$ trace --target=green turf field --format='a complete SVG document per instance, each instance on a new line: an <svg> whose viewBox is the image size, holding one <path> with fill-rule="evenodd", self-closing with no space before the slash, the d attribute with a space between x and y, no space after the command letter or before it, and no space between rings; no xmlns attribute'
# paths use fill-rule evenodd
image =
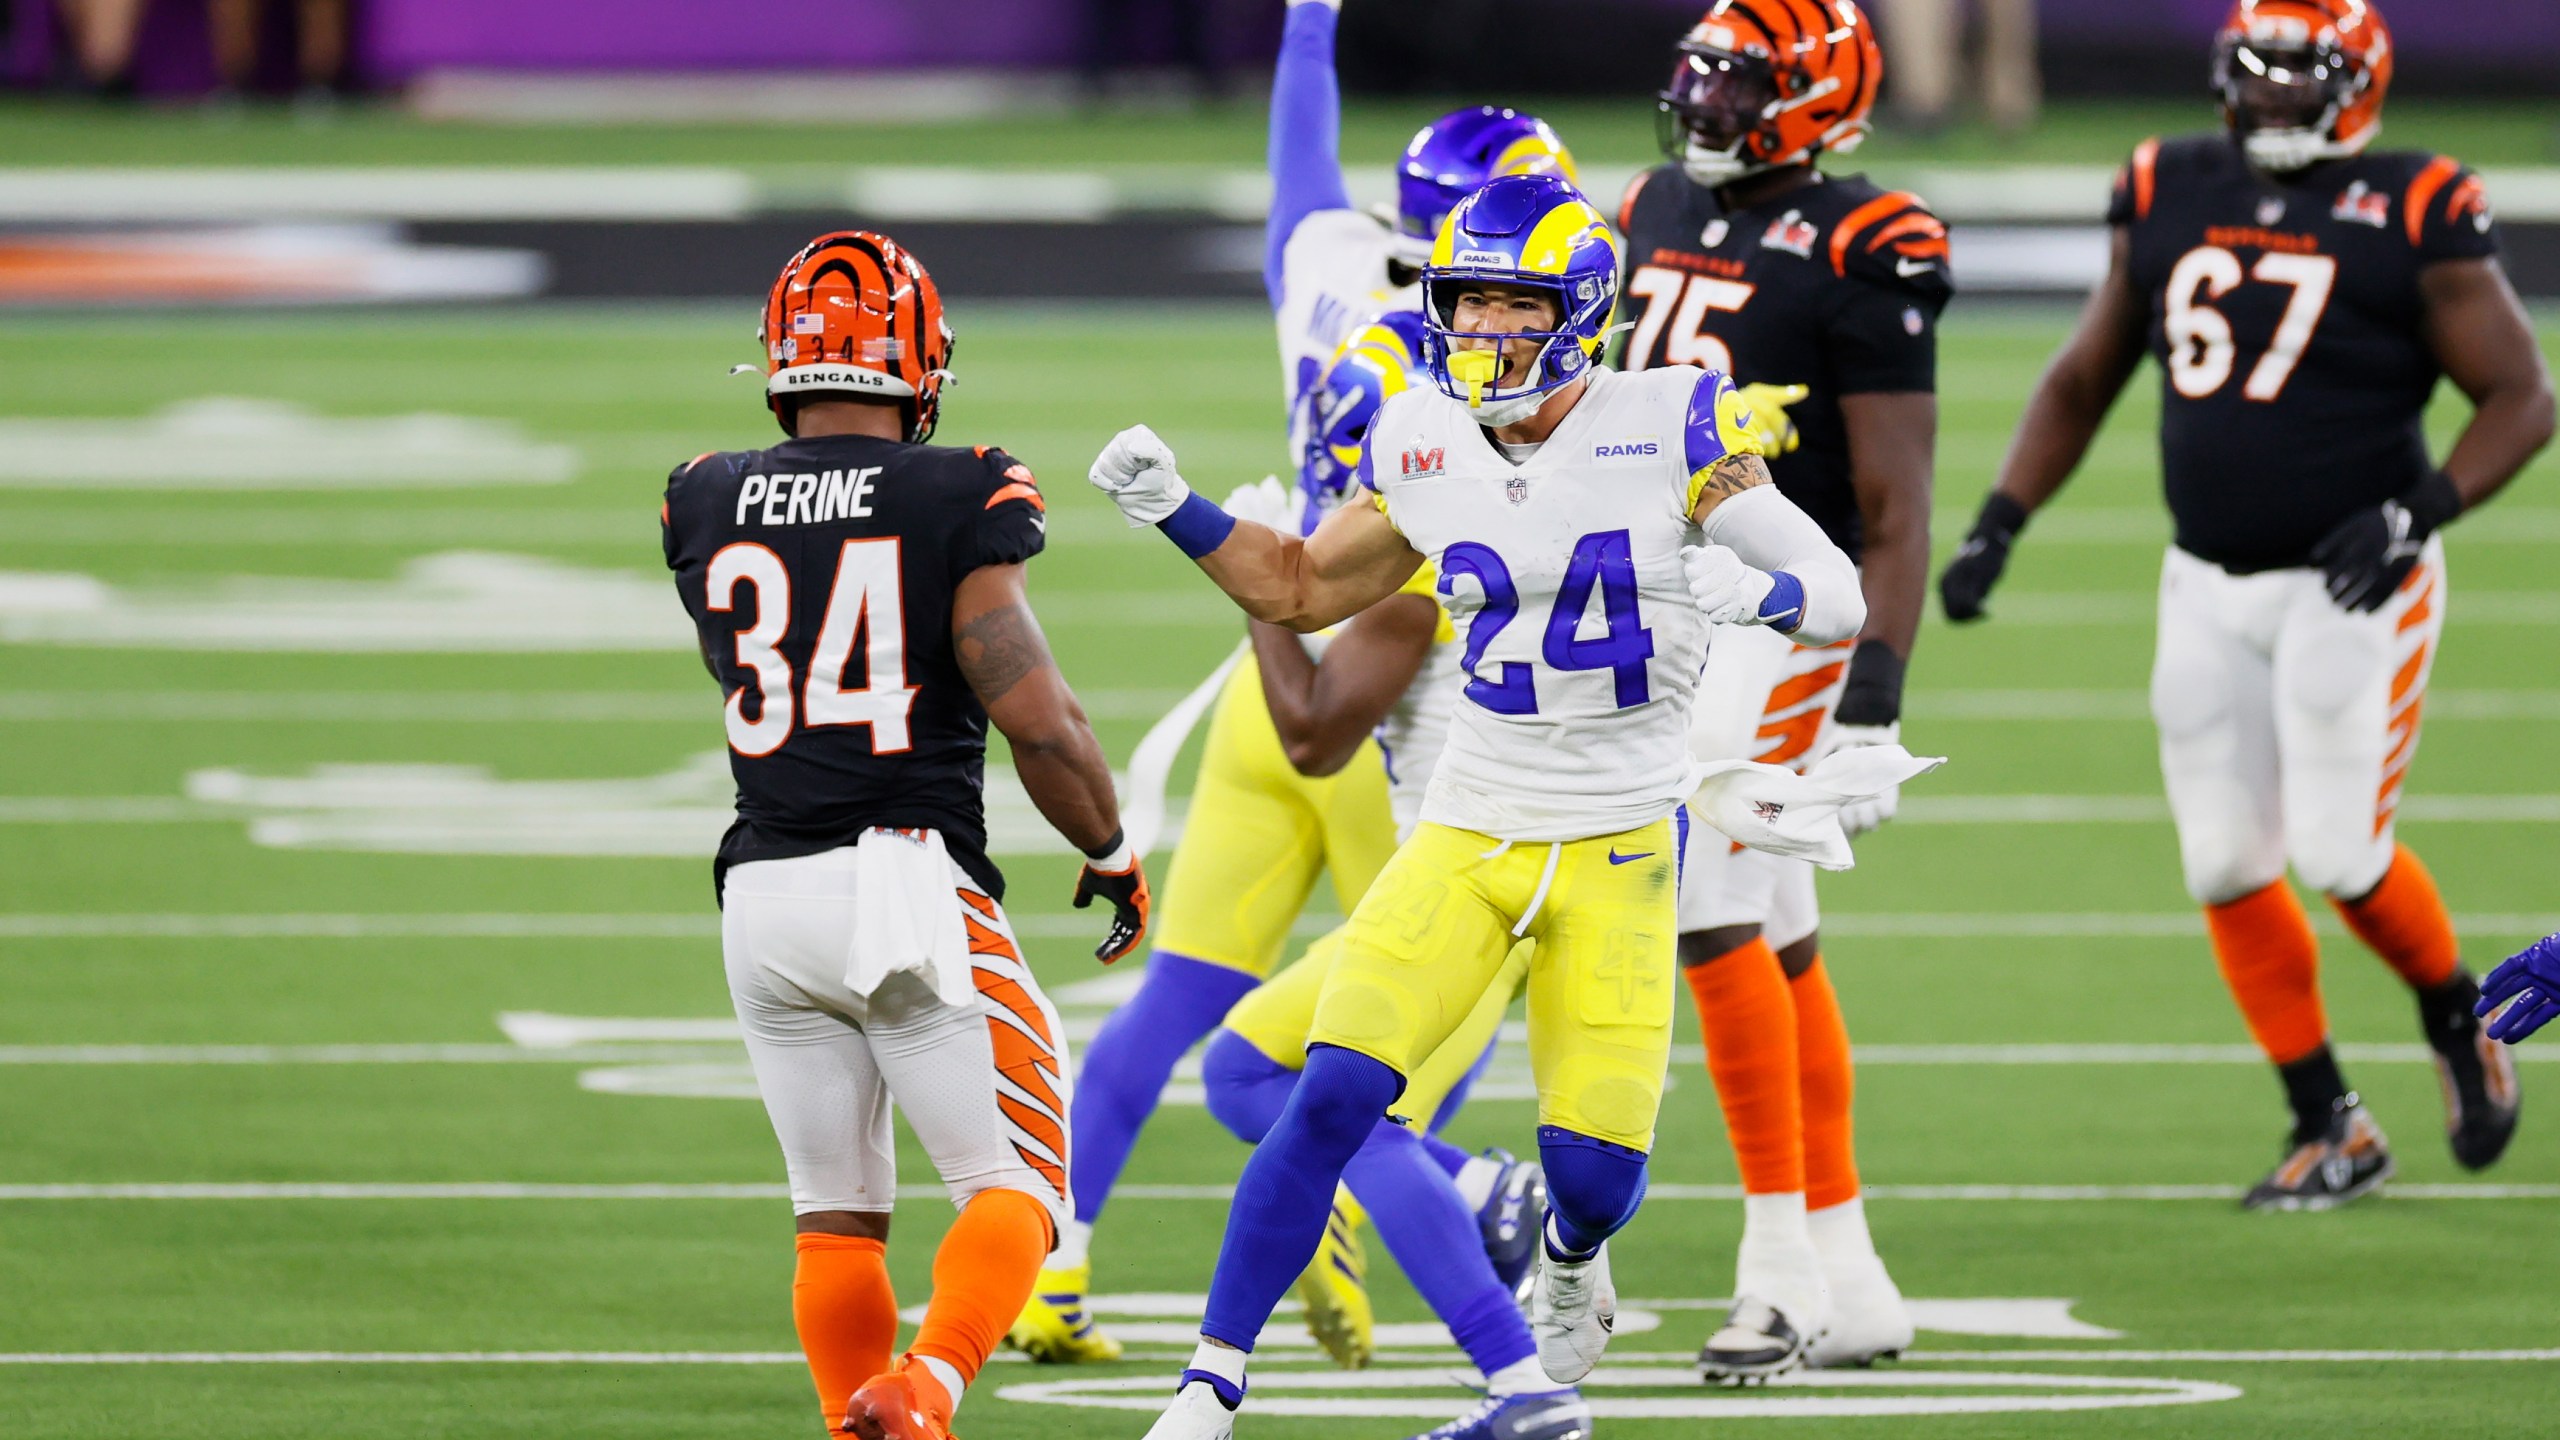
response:
<svg viewBox="0 0 2560 1440"><path fill-rule="evenodd" d="M0 1409L12 1437L718 1437L806 1433L813 1413L787 1318L790 1224L777 1149L715 1024L726 1011L704 850L686 848L718 796L683 768L722 744L716 706L658 562L651 513L670 462L769 436L752 382L721 377L753 349L746 309L14 319L0 339L0 1297ZM1906 722L1913 747L1954 757L1828 887L1830 956L1861 1047L1861 1147L1881 1247L1914 1298L2052 1302L1931 1309L1918 1356L1895 1369L1729 1396L1685 1377L1731 1271L1733 1172L1687 1019L1647 1209L1617 1248L1626 1319L1603 1384L1605 1433L1942 1436L2517 1436L2543 1432L2560 1344L2560 1152L2541 1096L2511 1157L2485 1177L2454 1170L2404 994L2332 924L2328 992L2340 1041L2351 1072L2399 1146L2401 1192L2336 1216L2244 1216L2229 1196L2272 1162L2284 1117L2182 901L2141 701L2158 543L2144 394L2129 401L2065 501L2030 530L1988 627L1924 632ZM993 312L967 305L945 439L1003 443L1045 476L1054 520L1035 595L1115 758L1235 641L1223 604L1160 539L1127 531L1079 476L1111 430L1150 420L1212 493L1273 464L1277 418L1265 320L1249 310ZM2404 833L2430 857L2481 966L2556 919L2559 465L2547 458L2451 543L2457 590ZM994 1365L960 1416L970 1440L1139 1435L1156 1391L1207 1276L1239 1150L1195 1105L1161 1113L1096 1241L1098 1290L1125 1300L1110 1317L1142 1360L1092 1373ZM106 490L84 482L144 412L207 394L287 400L334 418L435 412L515 422L518 442L576 446L568 483L431 490ZM1946 326L1939 541L1952 545L2063 322L2057 313L1958 308ZM1256 1411L1244 1431L1267 1440L1395 1440L1461 1408L1455 1352L1404 1330L1330 1418ZM1036 962L1080 1034L1105 1008L1062 856L1005 861ZM911 1147L893 1269L912 1303L949 1210ZM30 417L100 422L51 490L7 479ZM1256 1385L1267 1403L1331 1383L1281 1317ZM1529 1144L1532 1108L1496 1089L1457 1122L1467 1144ZM1426 1319L1400 1279L1384 1277L1383 1319ZM170 450L172 474L204 459L203 439ZM494 628L472 603L516 597Z"/></svg>
<svg viewBox="0 0 2560 1440"><path fill-rule="evenodd" d="M0 155L7 165L337 165L710 164L784 168L812 165L1096 166L1143 157L1150 164L1197 163L1258 167L1263 163L1268 116L1264 97L1249 95L1190 111L1136 108L908 126L598 125L506 125L419 122L389 104L353 105L322 124L298 119L280 108L228 113L45 100L0 100ZM2069 101L2052 104L2034 132L2008 137L1971 124L1925 139L1883 125L1861 153L1860 163L2121 163L2130 137L2207 128L2214 122L2199 55L2195 100ZM2393 102L2386 144L2431 146L2480 166L2560 163L2560 105L2403 98ZM1650 100L1638 95L1626 101L1540 100L1536 105L1587 164L1648 164L1657 157ZM1486 97L1349 98L1342 118L1345 163L1386 165L1424 117Z"/></svg>

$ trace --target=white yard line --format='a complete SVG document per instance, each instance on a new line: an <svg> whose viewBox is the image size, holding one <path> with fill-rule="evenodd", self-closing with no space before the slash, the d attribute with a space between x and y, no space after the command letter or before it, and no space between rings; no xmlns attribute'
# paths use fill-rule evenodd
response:
<svg viewBox="0 0 2560 1440"><path fill-rule="evenodd" d="M0 914L0 939L473 938L718 939L720 915L707 909L701 912L376 914L311 912L114 914L110 913ZM1093 916L1068 912L1034 912L1009 915L1016 934L1027 939L1098 938L1101 931ZM1320 935L1340 924L1341 917L1327 914L1302 915L1291 932L1304 939Z"/></svg>
<svg viewBox="0 0 2560 1440"><path fill-rule="evenodd" d="M1897 825L2162 824L2169 819L2166 799L2154 794L2023 794L1913 795L1901 802ZM257 817L234 805L166 796L0 795L0 824L29 825L166 824L248 821ZM2560 822L2560 793L2499 795L2420 794L2402 801L2398 818L2413 823L2511 824Z"/></svg>
<svg viewBox="0 0 2560 1440"><path fill-rule="evenodd" d="M348 939L473 938L717 939L720 917L706 912L380 914L308 912L182 913L0 913L0 940L176 940L266 938ZM2091 912L1845 912L1824 915L1821 930L1831 937L1926 939L2191 939L2203 935L2201 920L2191 911ZM2560 932L2560 913L2473 912L2454 916L2457 929L2473 935L2531 937ZM1082 938L1094 932L1091 917L1071 912L1014 912L1010 917L1017 934L1029 938ZM1313 914L1300 917L1293 934L1318 936L1341 922L1338 916ZM2325 911L2312 917L2316 930L2342 936L2345 928Z"/></svg>
<svg viewBox="0 0 2560 1440"><path fill-rule="evenodd" d="M714 723L718 712L694 691L576 691L537 693L492 691L140 691L0 690L0 723L164 723L169 721L287 723L491 723L495 724ZM2035 722L2097 719L2149 723L2147 694L2131 689L1975 689L1910 692L1906 702L1915 721ZM2424 702L2427 721L2560 720L2560 689L2430 689ZM1182 696L1180 688L1104 687L1077 691L1088 714L1104 720L1154 720Z"/></svg>
<svg viewBox="0 0 2560 1440"><path fill-rule="evenodd" d="M710 1032L732 1029L725 1018L630 1021L647 1032L624 1042L596 1039L561 1045L510 1043L179 1044L0 1045L0 1067L451 1065L688 1063L734 1059L738 1042ZM1859 1044L1855 1056L1861 1067L2040 1067L2152 1065L2256 1066L2265 1063L2257 1048L2241 1044L2030 1043L2026 1044ZM2347 1044L2335 1047L2341 1060L2361 1064L2419 1064L2431 1061L2424 1044ZM2521 1047L2515 1057L2523 1063L2560 1063L2560 1047ZM1098 1020L1100 1012L1079 1010L1066 1016L1071 1035ZM1700 1046L1674 1047L1685 1064L1701 1060ZM1506 1027L1505 1041L1524 1040Z"/></svg>
<svg viewBox="0 0 2560 1440"><path fill-rule="evenodd" d="M393 691L0 691L0 722L208 722L593 724L598 723L680 723L717 726L716 691L704 690L551 692ZM1183 695L1179 688L1107 687L1077 691L1087 715L1102 719L1153 720Z"/></svg>
<svg viewBox="0 0 2560 1440"><path fill-rule="evenodd" d="M453 1366L458 1365L739 1366L799 1366L807 1363L800 1352L708 1351L277 1351L55 1352L0 1352L1 1366L279 1365ZM2409 1350L2350 1349L2314 1350L2079 1350L2054 1348L1998 1351L1936 1350L1906 1352L1903 1363L2353 1364L2362 1363L2536 1363L2560 1360L2560 1349ZM1460 1359L1457 1350L1380 1351L1376 1359L1389 1363L1442 1366ZM1689 1364L1695 1355L1685 1351L1611 1353L1612 1364ZM1276 1354L1258 1361L1264 1365L1330 1365L1323 1357ZM1190 1352L1169 1350L1154 1355L1133 1350L1128 1359L1175 1359ZM1019 1364L1025 1358L1001 1351L990 1362Z"/></svg>
<svg viewBox="0 0 2560 1440"><path fill-rule="evenodd" d="M181 1202L499 1200L664 1201L787 1199L787 1188L778 1184L557 1184L505 1182L189 1182L131 1183L0 1184L0 1202L137 1200ZM1993 1203L2172 1202L2227 1202L2239 1199L2242 1187L2222 1185L1878 1185L1866 1185L1863 1197L1880 1201ZM2560 1184L2394 1184L2381 1193L2384 1200L2501 1201L2560 1199ZM1232 1185L1129 1185L1116 1188L1114 1198L1132 1201L1229 1203L1235 1194ZM1665 1202L1732 1202L1743 1197L1739 1186L1666 1183L1649 1186L1647 1200ZM939 1195L909 1196L915 1204L941 1203Z"/></svg>

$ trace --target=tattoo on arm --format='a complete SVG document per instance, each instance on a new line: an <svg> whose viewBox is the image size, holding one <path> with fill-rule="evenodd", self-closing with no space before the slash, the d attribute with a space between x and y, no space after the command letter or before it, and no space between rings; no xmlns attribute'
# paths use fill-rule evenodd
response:
<svg viewBox="0 0 2560 1440"><path fill-rule="evenodd" d="M956 633L958 667L983 704L993 704L1033 672L1053 664L1041 630L1026 605L1018 603L993 608L966 622Z"/></svg>
<svg viewBox="0 0 2560 1440"><path fill-rule="evenodd" d="M1709 465L1701 495L1711 494L1721 497L1729 497L1760 485L1771 483L1771 476L1762 457L1754 453L1739 452L1725 456Z"/></svg>

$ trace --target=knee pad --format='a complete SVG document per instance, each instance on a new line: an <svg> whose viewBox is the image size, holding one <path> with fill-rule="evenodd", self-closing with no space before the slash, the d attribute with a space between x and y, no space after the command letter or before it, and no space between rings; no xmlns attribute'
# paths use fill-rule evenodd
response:
<svg viewBox="0 0 2560 1440"><path fill-rule="evenodd" d="M1270 1131L1286 1104L1299 1076L1267 1056L1236 1032L1222 1028L1213 1035L1203 1056L1202 1069L1206 1108L1222 1124L1246 1143L1259 1143Z"/></svg>
<svg viewBox="0 0 2560 1440"><path fill-rule="evenodd" d="M1300 1078L1287 1107L1312 1132L1338 1145L1345 1157L1354 1152L1402 1092L1405 1079L1386 1064L1360 1052L1319 1043L1309 1048L1307 1069Z"/></svg>
<svg viewBox="0 0 2560 1440"><path fill-rule="evenodd" d="M1621 1229L1636 1213L1645 1194L1648 1156L1644 1152L1554 1126L1540 1126L1538 1134L1541 1157L1548 1183L1549 1205L1567 1228L1601 1239Z"/></svg>

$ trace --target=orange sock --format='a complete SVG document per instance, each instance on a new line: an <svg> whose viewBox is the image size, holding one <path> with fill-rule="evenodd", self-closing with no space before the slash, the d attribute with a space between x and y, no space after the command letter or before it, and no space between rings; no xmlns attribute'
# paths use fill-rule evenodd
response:
<svg viewBox="0 0 2560 1440"><path fill-rule="evenodd" d="M2280 1067L2303 1058L2327 1043L2325 1009L2317 983L2317 943L2308 917L2288 882L2280 879L2240 899L2205 908L2205 919L2221 972L2253 1036L2269 1059Z"/></svg>
<svg viewBox="0 0 2560 1440"><path fill-rule="evenodd" d="M2396 971L2412 988L2433 989L2449 981L2458 965L2458 944L2452 923L2430 872L2414 853L2401 844L2383 878L2366 897L2354 902L2333 900L2333 904L2352 932Z"/></svg>
<svg viewBox="0 0 2560 1440"><path fill-rule="evenodd" d="M1854 1073L1849 1038L1833 986L1818 953L1808 968L1790 982L1797 1023L1808 1210L1822 1210L1859 1198L1860 1181L1855 1160L1853 1122Z"/></svg>
<svg viewBox="0 0 2560 1440"><path fill-rule="evenodd" d="M831 1432L842 1424L845 1403L866 1380L888 1368L898 1326L897 1309L881 1240L820 1233L802 1233L796 1237L797 1262L792 1294L794 1322Z"/></svg>
<svg viewBox="0 0 2560 1440"><path fill-rule="evenodd" d="M1684 972L1698 1008L1707 1051L1706 1064L1721 1106L1746 1194L1792 1194L1805 1190L1801 1114L1797 1090L1796 1027L1784 971L1766 939L1758 938Z"/></svg>
<svg viewBox="0 0 2560 1440"><path fill-rule="evenodd" d="M1027 1303L1054 1238L1051 1214L1041 1202L1018 1190L997 1189L980 1192L964 1207L935 1254L932 1295L909 1354L938 1359L956 1369L964 1386L971 1381Z"/></svg>

